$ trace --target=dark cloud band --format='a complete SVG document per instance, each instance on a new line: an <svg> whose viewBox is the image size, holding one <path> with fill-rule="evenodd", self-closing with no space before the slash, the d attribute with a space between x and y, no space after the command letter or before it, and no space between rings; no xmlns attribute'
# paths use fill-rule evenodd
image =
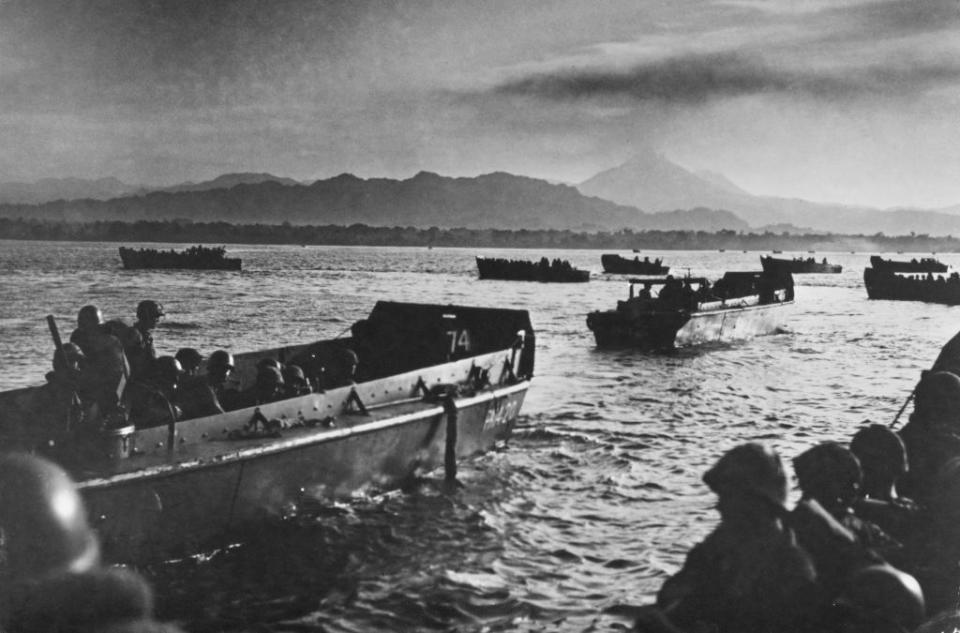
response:
<svg viewBox="0 0 960 633"><path fill-rule="evenodd" d="M559 101L597 98L696 104L716 99L763 94L791 94L828 100L853 98L860 96L907 96L936 86L960 82L960 64L949 60L933 62L903 61L889 66L875 65L863 67L838 66L825 69L776 66L765 62L758 57L737 53L724 53L712 55L690 55L665 59L638 65L626 70L580 69L530 75L501 83L495 90L496 94L523 96Z"/></svg>

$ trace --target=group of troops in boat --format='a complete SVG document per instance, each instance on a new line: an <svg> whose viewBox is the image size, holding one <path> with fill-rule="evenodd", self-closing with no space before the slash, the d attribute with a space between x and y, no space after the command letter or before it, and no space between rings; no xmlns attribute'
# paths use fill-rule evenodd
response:
<svg viewBox="0 0 960 633"><path fill-rule="evenodd" d="M84 306L78 311L77 326L66 342L59 341L59 334L53 326L58 343L53 358L53 370L47 373L45 389L36 396L44 401L31 408L50 420L36 420L23 428L3 428L8 444L28 450L38 449L37 440L61 444L73 437L93 434L107 428L160 426L170 422L208 416L303 395L319 390L350 384L356 376L358 357L352 349L344 346L336 358L328 359L321 373L310 371L308 375L300 365L282 363L275 358L263 358L257 363L255 379L244 389L232 374L235 368L233 355L224 349L215 350L206 357L194 348L180 348L175 355L159 355L154 344L154 329L165 315L162 305L152 300L143 300L137 307L137 320L130 326L121 319L104 320L101 310L93 305Z"/></svg>
<svg viewBox="0 0 960 633"><path fill-rule="evenodd" d="M763 443L746 443L726 452L702 478L717 496L720 524L688 553L683 567L660 587L655 604L637 610L636 631L792 632L899 633L922 630L941 631L937 622L948 621L960 627L960 618L949 620L956 613L960 576L960 415L960 340L959 334L945 346L931 370L924 372L913 393L914 407L908 423L898 432L886 425L870 424L857 431L849 443L823 442L800 453L792 461L801 496L791 509L788 504L788 475L780 455Z"/></svg>

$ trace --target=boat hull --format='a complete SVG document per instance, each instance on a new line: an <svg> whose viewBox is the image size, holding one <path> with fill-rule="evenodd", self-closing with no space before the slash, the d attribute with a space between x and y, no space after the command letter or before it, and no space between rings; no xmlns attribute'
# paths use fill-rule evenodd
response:
<svg viewBox="0 0 960 633"><path fill-rule="evenodd" d="M781 327L784 308L793 304L792 300L768 304L745 306L731 306L693 312L685 310L655 311L632 315L620 310L590 313L586 324L593 331L598 348L635 348L657 350L714 342L730 342L776 332Z"/></svg>
<svg viewBox="0 0 960 633"><path fill-rule="evenodd" d="M528 386L524 383L459 400L454 416L440 404L417 406L398 415L358 421L355 426L288 434L286 441L266 440L216 460L195 460L186 452L179 455L179 461L136 473L135 477L121 475L80 480L80 485L92 522L103 543L106 557L112 561L145 561L169 559L227 544L265 522L295 515L302 508L359 493L389 490L412 478L444 467L453 423L456 427L453 458L461 459L492 449L498 441L508 438L515 423Z"/></svg>

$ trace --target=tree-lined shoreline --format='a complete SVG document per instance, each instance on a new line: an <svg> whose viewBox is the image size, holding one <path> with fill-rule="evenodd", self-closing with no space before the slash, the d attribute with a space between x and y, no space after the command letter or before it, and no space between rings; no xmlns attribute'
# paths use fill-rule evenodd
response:
<svg viewBox="0 0 960 633"><path fill-rule="evenodd" d="M531 248L649 250L737 250L925 252L960 252L960 238L919 234L888 236L880 232L872 235L761 233L727 230L713 232L676 230L629 230L588 232L548 229L501 230L497 229L386 227L357 224L350 225L236 224L223 222L157 221L120 222L116 221L74 222L46 220L0 218L0 239L15 240L180 243L333 245L359 245L374 246Z"/></svg>

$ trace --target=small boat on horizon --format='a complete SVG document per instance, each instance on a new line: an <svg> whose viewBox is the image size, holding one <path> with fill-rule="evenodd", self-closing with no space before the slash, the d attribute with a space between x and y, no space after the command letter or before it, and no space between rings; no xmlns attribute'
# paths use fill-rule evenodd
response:
<svg viewBox="0 0 960 633"><path fill-rule="evenodd" d="M775 273L804 274L819 273L838 273L842 272L842 266L837 264L829 264L825 257L820 263L811 257L805 259L801 258L787 259L776 258L769 256L761 256L760 259L764 271Z"/></svg>
<svg viewBox="0 0 960 633"><path fill-rule="evenodd" d="M544 257L537 262L525 260L516 260L500 258L489 258L477 256L476 261L480 280L492 279L514 281L532 281L544 283L557 283L588 282L590 278L590 271L575 268L566 260L555 259L551 261Z"/></svg>
<svg viewBox="0 0 960 633"><path fill-rule="evenodd" d="M670 268L662 265L662 257L651 261L647 256L641 261L637 255L632 259L627 258L617 254L601 254L601 263L605 273L616 274L651 275L664 275L668 273Z"/></svg>
<svg viewBox="0 0 960 633"><path fill-rule="evenodd" d="M119 247L119 254L125 269L180 269L203 270L241 270L242 261L238 258L229 258L225 256L226 251L224 247L208 247L201 245L196 245L181 251L146 248L135 249L126 247Z"/></svg>

